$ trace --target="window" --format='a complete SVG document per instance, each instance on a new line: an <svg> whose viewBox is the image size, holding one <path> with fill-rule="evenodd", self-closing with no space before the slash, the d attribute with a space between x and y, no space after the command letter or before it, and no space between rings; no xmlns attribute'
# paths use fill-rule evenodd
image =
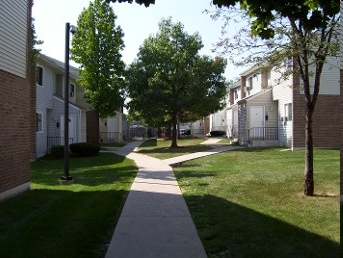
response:
<svg viewBox="0 0 343 258"><path fill-rule="evenodd" d="M285 109L285 121L292 121L292 103L289 103L284 105Z"/></svg>
<svg viewBox="0 0 343 258"><path fill-rule="evenodd" d="M75 85L74 84L70 84L69 91L69 97L74 98L75 98Z"/></svg>
<svg viewBox="0 0 343 258"><path fill-rule="evenodd" d="M286 71L288 71L292 70L292 58L290 57L286 57L285 61L284 59L285 67Z"/></svg>
<svg viewBox="0 0 343 258"><path fill-rule="evenodd" d="M43 68L39 66L37 66L36 69L36 82L39 86L43 86Z"/></svg>
<svg viewBox="0 0 343 258"><path fill-rule="evenodd" d="M234 98L235 100L238 99L238 91L236 88L234 91Z"/></svg>
<svg viewBox="0 0 343 258"><path fill-rule="evenodd" d="M249 77L248 79L247 90L248 94L250 94L250 90L252 90L253 84L253 77Z"/></svg>
<svg viewBox="0 0 343 258"><path fill-rule="evenodd" d="M43 131L42 118L42 114L40 113L36 113L36 132L41 132Z"/></svg>

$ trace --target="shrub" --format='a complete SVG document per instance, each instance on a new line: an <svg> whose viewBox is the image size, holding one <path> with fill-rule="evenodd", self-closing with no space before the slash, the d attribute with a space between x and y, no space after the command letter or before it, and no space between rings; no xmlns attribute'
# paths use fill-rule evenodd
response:
<svg viewBox="0 0 343 258"><path fill-rule="evenodd" d="M51 147L50 152L52 157L56 159L62 159L64 156L64 146L56 145L55 145Z"/></svg>
<svg viewBox="0 0 343 258"><path fill-rule="evenodd" d="M85 143L76 143L70 144L70 151L74 154L81 157L85 157L94 156L98 154L100 150L100 145L98 144L91 143L87 143L83 142Z"/></svg>
<svg viewBox="0 0 343 258"><path fill-rule="evenodd" d="M225 131L211 131L210 133L211 137L220 137L225 135L226 134Z"/></svg>

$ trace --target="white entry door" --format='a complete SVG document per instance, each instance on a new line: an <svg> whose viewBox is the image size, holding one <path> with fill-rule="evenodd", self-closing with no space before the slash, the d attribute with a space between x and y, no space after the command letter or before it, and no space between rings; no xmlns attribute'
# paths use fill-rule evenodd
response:
<svg viewBox="0 0 343 258"><path fill-rule="evenodd" d="M73 139L71 143L73 142L74 144L76 141L75 135L76 129L76 120L75 116L69 116L69 131L68 129L69 133L68 138L71 139L71 138ZM60 133L61 131L61 145L64 145L64 115L61 115L60 128L61 128Z"/></svg>
<svg viewBox="0 0 343 258"><path fill-rule="evenodd" d="M264 130L265 122L264 118L265 110L264 106L251 106L250 109L250 126L249 137L253 139L259 139L264 138Z"/></svg>

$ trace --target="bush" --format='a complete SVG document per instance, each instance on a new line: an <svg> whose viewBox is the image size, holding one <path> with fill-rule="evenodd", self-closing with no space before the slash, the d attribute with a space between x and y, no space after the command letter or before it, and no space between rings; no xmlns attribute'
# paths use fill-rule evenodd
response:
<svg viewBox="0 0 343 258"><path fill-rule="evenodd" d="M87 143L72 143L74 144L70 144L70 151L74 154L78 156L83 157L95 156L99 153L100 149L100 145L99 144Z"/></svg>
<svg viewBox="0 0 343 258"><path fill-rule="evenodd" d="M50 152L52 157L56 159L62 159L64 156L64 146L56 145L55 145L51 147Z"/></svg>
<svg viewBox="0 0 343 258"><path fill-rule="evenodd" d="M211 137L220 137L225 135L226 134L225 131L211 131L210 133Z"/></svg>

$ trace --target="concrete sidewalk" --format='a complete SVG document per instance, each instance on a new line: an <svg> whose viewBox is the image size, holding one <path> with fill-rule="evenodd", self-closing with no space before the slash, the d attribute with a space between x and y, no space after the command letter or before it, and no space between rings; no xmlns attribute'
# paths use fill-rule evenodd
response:
<svg viewBox="0 0 343 258"><path fill-rule="evenodd" d="M153 258L157 257L164 258L185 257L183 258L203 257L207 257L186 204L171 167L167 164L173 163L170 161L164 161L134 152L134 149L140 145L143 141L135 141L113 151L118 154L134 160L139 169L136 177L133 183L119 219L113 236L106 254L106 258L118 257L121 258ZM189 160L199 156L197 152L192 156L186 155ZM207 155L211 155L217 152L212 150L207 152ZM183 161L187 158L181 155ZM176 163L181 163L179 159Z"/></svg>
<svg viewBox="0 0 343 258"><path fill-rule="evenodd" d="M163 160L163 162L170 166L182 164L182 162L183 162L203 157L223 152L234 150L240 148L239 146L234 146L227 144L222 144L218 143L223 139L221 138L210 138L201 143L201 144L206 145L212 147L212 149L205 151L194 153L184 155L176 157Z"/></svg>

